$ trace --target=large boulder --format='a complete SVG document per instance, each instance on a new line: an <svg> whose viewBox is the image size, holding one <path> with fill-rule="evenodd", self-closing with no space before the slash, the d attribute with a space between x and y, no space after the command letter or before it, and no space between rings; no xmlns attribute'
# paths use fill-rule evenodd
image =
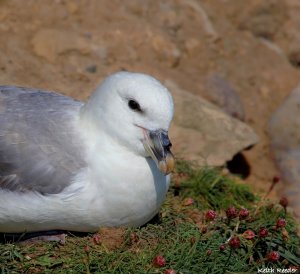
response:
<svg viewBox="0 0 300 274"><path fill-rule="evenodd" d="M230 116L216 106L198 96L194 95L189 92L182 89L174 82L170 80L166 80L164 84L169 88L173 95L175 103L175 116L170 131L170 135L173 141L175 151L179 157L194 161L201 165L214 166L221 166L232 159L232 157L243 150L252 146L258 142L258 138L251 127L237 119Z"/></svg>
<svg viewBox="0 0 300 274"><path fill-rule="evenodd" d="M300 217L300 185L299 181L300 175L300 84L287 98L273 114L269 122L268 128L271 141L271 147L277 164L280 170L282 178L285 184L284 190L289 199L290 203L293 207L296 214Z"/></svg>

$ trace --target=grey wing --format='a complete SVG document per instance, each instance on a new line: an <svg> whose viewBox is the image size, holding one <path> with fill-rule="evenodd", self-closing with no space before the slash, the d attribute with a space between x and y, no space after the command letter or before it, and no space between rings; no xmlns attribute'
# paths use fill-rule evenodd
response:
<svg viewBox="0 0 300 274"><path fill-rule="evenodd" d="M70 185L72 177L82 168L85 167L84 153L78 129L74 126L80 110L82 103L65 96L51 92L35 90L10 86L0 86L0 188L7 189L13 191L35 191L45 194L53 194L58 193L66 187Z"/></svg>

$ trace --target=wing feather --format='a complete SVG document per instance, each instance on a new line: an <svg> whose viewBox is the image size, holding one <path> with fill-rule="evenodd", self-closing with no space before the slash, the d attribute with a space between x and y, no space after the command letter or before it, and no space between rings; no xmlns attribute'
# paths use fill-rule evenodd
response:
<svg viewBox="0 0 300 274"><path fill-rule="evenodd" d="M61 192L65 187L69 186L72 178L81 168L85 167L83 142L80 138L80 133L76 126L79 111L83 103L62 95L52 92L31 89L11 86L0 86L0 188L7 189L13 191L35 191L45 194L52 194Z"/></svg>

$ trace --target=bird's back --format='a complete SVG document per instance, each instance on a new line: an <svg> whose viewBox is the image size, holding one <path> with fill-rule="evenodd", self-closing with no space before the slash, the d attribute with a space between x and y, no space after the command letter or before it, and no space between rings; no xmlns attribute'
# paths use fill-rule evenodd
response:
<svg viewBox="0 0 300 274"><path fill-rule="evenodd" d="M0 188L13 191L35 191L44 194L51 194L58 193L70 184L71 178L85 165L80 133L75 127L75 125L79 117L79 111L83 103L66 96L61 95L56 93L12 86L0 86Z"/></svg>

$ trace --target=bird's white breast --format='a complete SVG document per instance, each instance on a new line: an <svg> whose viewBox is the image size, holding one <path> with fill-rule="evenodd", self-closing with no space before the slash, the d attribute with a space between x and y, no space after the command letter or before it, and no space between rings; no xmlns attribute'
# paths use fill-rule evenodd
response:
<svg viewBox="0 0 300 274"><path fill-rule="evenodd" d="M91 222L95 222L96 226L103 225L115 226L126 225L131 225L138 226L143 224L153 217L158 211L165 197L169 184L169 176L164 176L157 168L154 162L149 158L145 158L134 154L125 149L119 148L115 151L113 147L109 147L106 143L105 149L109 149L109 153L103 151L103 146L99 147L99 153L94 153L92 162L89 169L84 171L87 182L81 198L89 204L88 214ZM106 157L102 157L103 153Z"/></svg>

